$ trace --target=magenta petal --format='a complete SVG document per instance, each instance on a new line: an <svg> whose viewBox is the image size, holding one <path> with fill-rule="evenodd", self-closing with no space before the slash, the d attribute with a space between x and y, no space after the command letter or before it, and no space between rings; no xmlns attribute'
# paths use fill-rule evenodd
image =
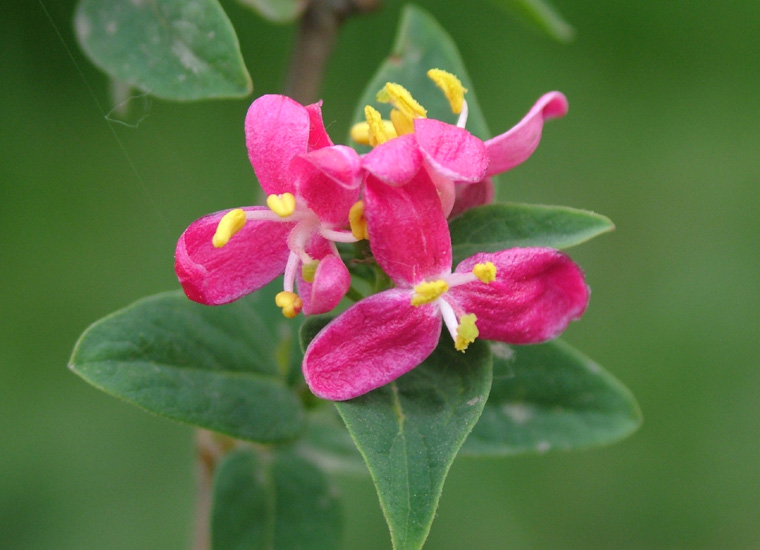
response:
<svg viewBox="0 0 760 550"><path fill-rule="evenodd" d="M365 183L364 199L370 247L378 263L394 282L410 286L427 278L450 272L452 259L450 234L436 189L425 170L421 170L413 180L401 187L392 187L369 175Z"/></svg>
<svg viewBox="0 0 760 550"><path fill-rule="evenodd" d="M491 178L487 177L479 182L472 184L455 184L455 199L453 207L448 217L451 219L474 207L490 204L494 198L494 185Z"/></svg>
<svg viewBox="0 0 760 550"><path fill-rule="evenodd" d="M415 307L410 304L410 291L401 289L392 289L362 300L340 315L319 333L307 348L303 362L303 370L306 381L314 394L322 398L339 401L353 398L389 383L417 366L429 356L437 345L441 329L441 318L435 305Z"/></svg>
<svg viewBox="0 0 760 550"><path fill-rule="evenodd" d="M298 293L303 302L303 315L310 315L328 312L335 308L349 289L351 280L348 270L341 259L333 255L328 255L320 260L312 283L307 283L298 273Z"/></svg>
<svg viewBox="0 0 760 550"><path fill-rule="evenodd" d="M322 103L321 101L306 106L309 115L310 123L310 127L308 145L308 150L312 150L332 146L332 141L326 131L323 121L321 109Z"/></svg>
<svg viewBox="0 0 760 550"><path fill-rule="evenodd" d="M495 253L479 253L465 260L455 269L458 273L471 271L475 264L488 261L493 262L497 269L496 281L486 284L478 281L453 288L449 292L466 313L475 313L481 338L516 344L528 344L542 342L556 337L566 328L570 321L580 318L587 306L589 295L582 270L566 255L553 249L543 248L514 248Z"/></svg>
<svg viewBox="0 0 760 550"><path fill-rule="evenodd" d="M267 194L279 194L294 191L294 183L290 173L290 163L295 156L307 152L310 133L310 116L308 110L297 102L285 96L277 95L265 95L253 102L248 111L245 122L245 132L249 158L261 186Z"/></svg>
<svg viewBox="0 0 760 550"><path fill-rule="evenodd" d="M481 140L462 128L433 119L416 119L414 134L420 150L428 163L438 173L456 182L463 182L472 183L482 180L485 176L489 160L485 144Z"/></svg>
<svg viewBox="0 0 760 550"><path fill-rule="evenodd" d="M404 185L418 172L423 162L423 158L418 148L416 140L411 133L388 141L376 147L363 157L363 168L385 183L396 186Z"/></svg>
<svg viewBox="0 0 760 550"><path fill-rule="evenodd" d="M266 285L283 272L289 255L286 239L294 224L269 221L248 221L242 230L233 236L225 247L217 248L212 245L212 238L220 221L227 210L202 217L191 224L179 238L175 255L175 271L188 298L207 305L218 305L231 302ZM262 207L246 207L245 211L262 210Z"/></svg>
<svg viewBox="0 0 760 550"><path fill-rule="evenodd" d="M527 160L537 147L541 138L543 124L546 119L564 116L568 110L568 101L561 92L549 92L541 97L520 122L508 131L485 142L490 160L487 172L489 176L509 170Z"/></svg>

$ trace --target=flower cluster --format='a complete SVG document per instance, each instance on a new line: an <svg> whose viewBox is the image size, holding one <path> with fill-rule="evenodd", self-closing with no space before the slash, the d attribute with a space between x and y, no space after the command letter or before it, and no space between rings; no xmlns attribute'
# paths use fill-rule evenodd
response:
<svg viewBox="0 0 760 550"><path fill-rule="evenodd" d="M484 142L465 130L467 115L466 91L455 76L433 68L427 75L442 89L459 121L454 125L427 117L427 111L400 85L388 82L378 95L378 101L392 104L389 121L370 105L365 108L366 121L352 128L352 139L374 148L362 156L352 148L333 144L324 128L320 103L304 106L287 97L269 94L254 101L246 116L245 129L249 158L267 198L266 206L251 206L207 215L190 225L177 244L175 269L188 298L209 305L225 304L258 289L284 274L283 290L275 298L285 317L323 313L333 310L351 288L351 275L337 244L368 240L372 263L392 282L383 290L358 301L328 324L307 347L302 365L305 378L314 395L333 400L347 400L388 383L420 364L433 352L445 325L457 350L464 351L477 337L515 344L538 343L555 337L584 312L589 294L581 269L564 254L549 248L515 248L493 253L478 253L453 267L451 239L447 219L493 199L492 176L520 164L532 154L540 140L544 120L567 113L567 99L557 91L545 94L513 129Z"/></svg>

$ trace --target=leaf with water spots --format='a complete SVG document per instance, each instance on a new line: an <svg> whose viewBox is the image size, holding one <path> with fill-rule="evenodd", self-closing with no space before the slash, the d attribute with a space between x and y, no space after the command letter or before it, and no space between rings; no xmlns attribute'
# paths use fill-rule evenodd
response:
<svg viewBox="0 0 760 550"><path fill-rule="evenodd" d="M83 50L96 65L115 78L157 97L173 100L197 100L201 99L245 96L252 92L252 83L244 64L234 29L217 0L80 0L75 13L75 25L76 35Z"/></svg>

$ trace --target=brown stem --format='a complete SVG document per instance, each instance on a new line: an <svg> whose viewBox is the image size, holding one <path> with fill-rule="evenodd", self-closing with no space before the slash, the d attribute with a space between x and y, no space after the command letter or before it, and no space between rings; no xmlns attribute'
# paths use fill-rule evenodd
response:
<svg viewBox="0 0 760 550"><path fill-rule="evenodd" d="M284 90L285 94L304 104L311 103L317 100L326 66L335 44L340 24L351 15L373 11L379 7L381 0L312 0L301 19Z"/></svg>
<svg viewBox="0 0 760 550"><path fill-rule="evenodd" d="M220 460L233 444L233 440L219 436L207 430L199 429L196 432L196 438L198 474L198 493L197 497L192 550L210 550L211 545L210 536L210 528L213 480L214 472Z"/></svg>

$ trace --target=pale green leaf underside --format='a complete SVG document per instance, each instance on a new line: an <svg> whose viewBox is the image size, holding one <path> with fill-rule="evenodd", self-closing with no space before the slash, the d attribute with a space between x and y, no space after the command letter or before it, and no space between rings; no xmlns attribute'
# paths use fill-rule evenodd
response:
<svg viewBox="0 0 760 550"><path fill-rule="evenodd" d="M238 97L248 95L252 90L252 83L244 64L234 29L217 0L80 0L75 15L75 31L81 47L95 64L112 76L157 97L173 100L196 100L209 98Z"/></svg>
<svg viewBox="0 0 760 550"><path fill-rule="evenodd" d="M213 550L244 550L255 549L278 550L325 550L339 547L342 520L336 496L324 473L310 461L294 453L292 449L282 448L275 451L240 448L228 454L218 467L214 479L211 534Z"/></svg>
<svg viewBox="0 0 760 550"><path fill-rule="evenodd" d="M454 124L458 116L453 114L443 92L425 75L430 68L438 68L455 74L469 91L466 95L469 109L467 130L484 140L491 136L474 92L473 87L455 43L442 27L429 14L417 7L409 5L404 8L393 48L389 58L382 64L365 89L355 111L353 119L354 123L364 121L364 105L373 105L388 119L390 107L376 102L376 93L388 82L395 82L408 89L416 100L428 110L428 116Z"/></svg>
<svg viewBox="0 0 760 550"><path fill-rule="evenodd" d="M490 0L496 5L505 9L533 28L543 32L554 39L563 42L567 42L573 39L575 35L575 31L573 27L567 23L554 7L544 0Z"/></svg>
<svg viewBox="0 0 760 550"><path fill-rule="evenodd" d="M509 346L497 343L492 344L494 366L492 389L483 414L462 449L462 454L479 455L507 455L555 450L570 450L611 443L629 435L640 425L642 415L633 396L621 383L595 363L562 341L556 340L545 344L529 346Z"/></svg>
<svg viewBox="0 0 760 550"><path fill-rule="evenodd" d="M536 247L567 248L584 242L600 234L614 229L613 223L605 216L591 212L562 206L552 206L512 203L500 203L478 207L467 211L453 220L450 225L454 259L456 263L478 252L494 252L514 247Z"/></svg>
<svg viewBox="0 0 760 550"><path fill-rule="evenodd" d="M432 523L446 475L460 447L480 415L488 395L491 382L491 359L487 344L478 340L463 354L455 350L449 337L445 334L437 349L425 362L394 382L350 401L335 403L366 463L376 486L383 511L389 526L394 550L417 550L422 547Z"/></svg>
<svg viewBox="0 0 760 550"><path fill-rule="evenodd" d="M98 388L157 414L247 440L266 442L286 440L296 437L303 428L303 414L300 403L285 381L286 374L276 361L277 327L262 318L262 302L270 298L266 290L225 306L210 307L192 303L180 292L172 292L146 298L95 323L82 335L75 348L70 363L72 370Z"/></svg>

